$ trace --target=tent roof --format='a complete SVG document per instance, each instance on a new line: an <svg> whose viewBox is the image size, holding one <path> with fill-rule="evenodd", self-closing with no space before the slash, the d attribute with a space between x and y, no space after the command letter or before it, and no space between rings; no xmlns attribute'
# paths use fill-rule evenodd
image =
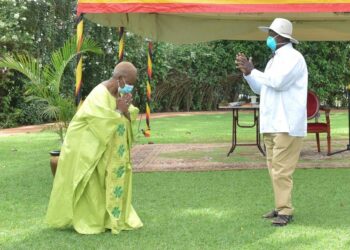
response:
<svg viewBox="0 0 350 250"><path fill-rule="evenodd" d="M135 33L156 41L166 41L181 44L186 43L201 42L224 39L233 40L264 40L267 36L256 28L262 25L268 26L275 17L283 17L292 21L294 28L293 36L300 41L306 40L313 41L350 41L350 0L325 0L321 1L309 0L296 0L292 1L274 0L265 1L253 0L218 0L214 1L206 0L142 0L78 0L77 13L84 13L89 20L105 26L116 27L122 26Z"/></svg>

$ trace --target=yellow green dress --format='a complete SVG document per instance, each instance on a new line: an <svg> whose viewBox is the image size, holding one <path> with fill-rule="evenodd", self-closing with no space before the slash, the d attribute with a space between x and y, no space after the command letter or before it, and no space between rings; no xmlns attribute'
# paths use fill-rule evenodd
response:
<svg viewBox="0 0 350 250"><path fill-rule="evenodd" d="M73 226L76 231L82 234L95 234L103 232L107 229L116 234L123 230L130 230L142 227L142 223L131 204L132 184L132 170L130 154L132 139L132 133L131 122L116 111L116 99L112 96L104 85L99 84L88 96L72 120L69 127L61 150L46 217L46 221L50 227L61 228ZM130 106L129 110L132 121L136 119L138 112L136 107Z"/></svg>

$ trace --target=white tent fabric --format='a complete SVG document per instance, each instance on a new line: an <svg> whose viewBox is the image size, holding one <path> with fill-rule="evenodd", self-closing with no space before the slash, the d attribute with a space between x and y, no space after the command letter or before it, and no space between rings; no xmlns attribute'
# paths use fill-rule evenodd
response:
<svg viewBox="0 0 350 250"><path fill-rule="evenodd" d="M333 13L168 13L86 13L85 16L90 20L104 26L117 27L123 26L128 30L147 38L157 41L171 42L177 44L204 42L215 40L262 40L266 39L266 34L260 31L257 26L269 26L273 19L277 17L281 17L286 18L292 21L294 29L293 36L300 41L350 41L350 12Z"/></svg>

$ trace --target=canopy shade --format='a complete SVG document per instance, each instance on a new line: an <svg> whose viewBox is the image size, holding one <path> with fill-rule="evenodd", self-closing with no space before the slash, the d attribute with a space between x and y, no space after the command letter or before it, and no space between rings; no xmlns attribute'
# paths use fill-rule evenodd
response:
<svg viewBox="0 0 350 250"><path fill-rule="evenodd" d="M231 40L265 40L267 35L256 28L260 26L269 26L274 17L283 17L292 21L294 28L293 37L301 41L305 40L312 41L350 41L350 0L325 0L321 1L309 0L296 0L292 1L274 0L265 1L253 0L218 0L214 1L206 0L118 0L78 0L77 12L84 13L89 20L105 26L116 27L122 26L135 33L153 40L170 42L179 44L201 42L226 39Z"/></svg>

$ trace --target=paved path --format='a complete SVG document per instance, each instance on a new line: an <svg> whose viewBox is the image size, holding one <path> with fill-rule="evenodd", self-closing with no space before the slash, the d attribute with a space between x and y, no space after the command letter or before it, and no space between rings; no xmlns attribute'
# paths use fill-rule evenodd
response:
<svg viewBox="0 0 350 250"><path fill-rule="evenodd" d="M0 129L0 137L3 136L7 136L19 134L39 132L43 130L48 129L54 125L52 122L48 124L35 125L16 127L17 128ZM164 117L183 116L187 116L201 114L222 114L228 111L204 111L202 112L172 112L156 113L152 113L151 115L151 119L155 119ZM141 114L138 119L140 119L144 120L145 118L145 114Z"/></svg>
<svg viewBox="0 0 350 250"><path fill-rule="evenodd" d="M198 171L229 170L256 169L261 169L266 168L265 157L263 157L257 147L236 147L236 149L228 158L226 155L230 147L230 143L214 143L210 144L154 144L138 145L134 146L132 151L133 167L135 172L170 171ZM303 142L304 143L298 168L350 168L350 151L345 152L331 156L327 156L325 152L325 148L322 148L323 152L318 153L316 147L316 142L312 140ZM333 142L333 146L334 150L345 149L347 141L343 140L338 140Z"/></svg>
<svg viewBox="0 0 350 250"><path fill-rule="evenodd" d="M266 168L265 159L260 153L256 147L237 147L235 151L230 157L226 157L226 153L230 147L230 143L215 143L211 144L154 144L138 145L134 146L132 151L133 167L136 172L163 171L199 171L253 169L257 169ZM326 148L322 148L323 152L317 153L314 139L305 142L301 155L301 160L297 167L304 168L350 168L350 151L328 157L324 152ZM0 136L9 136L18 134L39 132L55 124L45 124L41 125L26 126L0 130ZM218 111L216 112L184 112L156 113L152 114L152 119L163 117L182 116L188 116L196 114L220 114L228 111ZM333 140L332 143L333 150L345 149L348 142L345 140ZM145 115L140 115L139 119L144 119Z"/></svg>

